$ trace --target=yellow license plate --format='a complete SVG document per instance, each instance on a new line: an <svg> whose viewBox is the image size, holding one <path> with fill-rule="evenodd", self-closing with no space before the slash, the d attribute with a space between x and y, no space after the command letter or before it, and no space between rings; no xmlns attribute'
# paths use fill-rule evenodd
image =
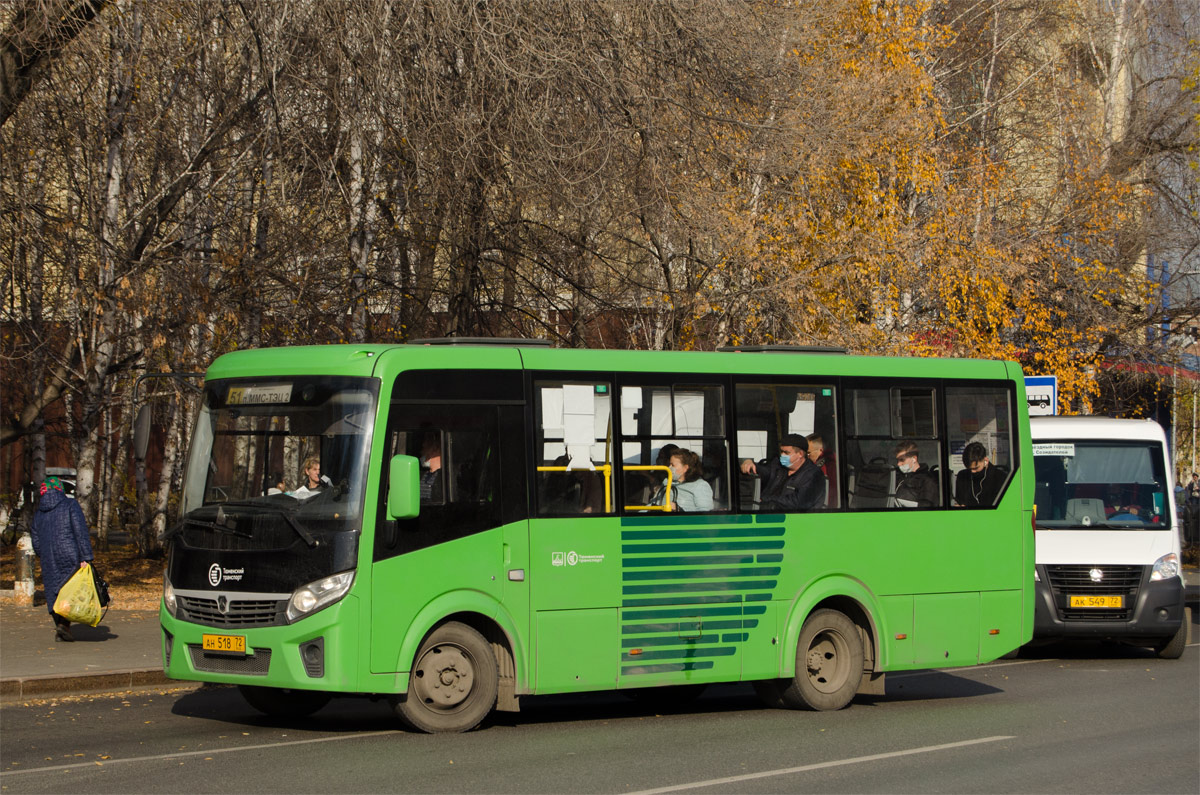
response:
<svg viewBox="0 0 1200 795"><path fill-rule="evenodd" d="M1073 608L1123 608L1123 595L1091 595L1085 596L1073 595L1069 597L1069 606Z"/></svg>
<svg viewBox="0 0 1200 795"><path fill-rule="evenodd" d="M244 654L246 653L246 640L245 636L202 634L202 647L204 651Z"/></svg>

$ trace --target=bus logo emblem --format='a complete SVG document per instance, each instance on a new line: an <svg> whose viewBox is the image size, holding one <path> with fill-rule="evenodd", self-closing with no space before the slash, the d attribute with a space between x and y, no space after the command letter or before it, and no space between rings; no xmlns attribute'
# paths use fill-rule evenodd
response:
<svg viewBox="0 0 1200 795"><path fill-rule="evenodd" d="M222 578L222 571L220 565L215 563L210 566L208 573L208 581L211 586L215 587L219 585Z"/></svg>
<svg viewBox="0 0 1200 795"><path fill-rule="evenodd" d="M564 553L560 552L552 552L552 565L556 567L560 567L565 564Z"/></svg>

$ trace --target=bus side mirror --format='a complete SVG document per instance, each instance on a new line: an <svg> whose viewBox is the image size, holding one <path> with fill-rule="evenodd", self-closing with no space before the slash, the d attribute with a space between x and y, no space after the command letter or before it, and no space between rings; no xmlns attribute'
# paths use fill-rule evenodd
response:
<svg viewBox="0 0 1200 795"><path fill-rule="evenodd" d="M389 520L415 518L419 514L420 501L419 462L416 457L404 455L397 455L392 457L389 468L389 488L387 502L387 513Z"/></svg>
<svg viewBox="0 0 1200 795"><path fill-rule="evenodd" d="M152 410L150 404L146 403L141 406L136 417L133 430L135 458L142 460L146 459L151 430Z"/></svg>

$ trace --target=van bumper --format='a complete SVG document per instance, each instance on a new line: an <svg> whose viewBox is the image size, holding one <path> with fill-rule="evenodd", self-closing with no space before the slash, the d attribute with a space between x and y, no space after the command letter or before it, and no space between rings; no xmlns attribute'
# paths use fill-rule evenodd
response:
<svg viewBox="0 0 1200 795"><path fill-rule="evenodd" d="M1051 587L1045 566L1037 565L1040 581L1036 583L1034 639L1059 638L1101 639L1106 638L1150 641L1171 637L1176 633L1184 620L1184 590L1182 580L1179 576L1164 580L1154 581L1149 580L1149 566L1142 577L1135 595L1125 597L1132 602L1132 607L1120 611L1104 610L1071 610L1067 608L1069 593Z"/></svg>

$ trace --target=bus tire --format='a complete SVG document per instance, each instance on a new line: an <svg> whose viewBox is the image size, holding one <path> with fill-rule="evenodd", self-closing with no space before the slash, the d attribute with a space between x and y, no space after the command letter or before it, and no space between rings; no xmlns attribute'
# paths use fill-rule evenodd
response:
<svg viewBox="0 0 1200 795"><path fill-rule="evenodd" d="M429 733L448 733L465 732L477 726L489 713L496 704L498 689L498 666L490 644L479 632L460 622L449 622L439 627L422 643L414 661L407 694L392 698L393 707L399 717L412 728Z"/></svg>
<svg viewBox="0 0 1200 795"><path fill-rule="evenodd" d="M821 711L838 710L848 705L857 691L863 675L864 659L861 636L858 627L843 613L830 609L820 609L811 614L804 623L797 642L795 676L779 692L779 697L785 707Z"/></svg>
<svg viewBox="0 0 1200 795"><path fill-rule="evenodd" d="M1187 644L1188 638L1188 629L1191 622L1191 607L1185 607L1183 620L1178 630L1174 635L1159 642L1154 648L1158 657L1164 659L1177 659L1181 657Z"/></svg>
<svg viewBox="0 0 1200 795"><path fill-rule="evenodd" d="M307 717L325 706L331 698L331 694L326 692L306 690L243 685L239 685L239 690L246 701L255 709L269 716L291 719Z"/></svg>

